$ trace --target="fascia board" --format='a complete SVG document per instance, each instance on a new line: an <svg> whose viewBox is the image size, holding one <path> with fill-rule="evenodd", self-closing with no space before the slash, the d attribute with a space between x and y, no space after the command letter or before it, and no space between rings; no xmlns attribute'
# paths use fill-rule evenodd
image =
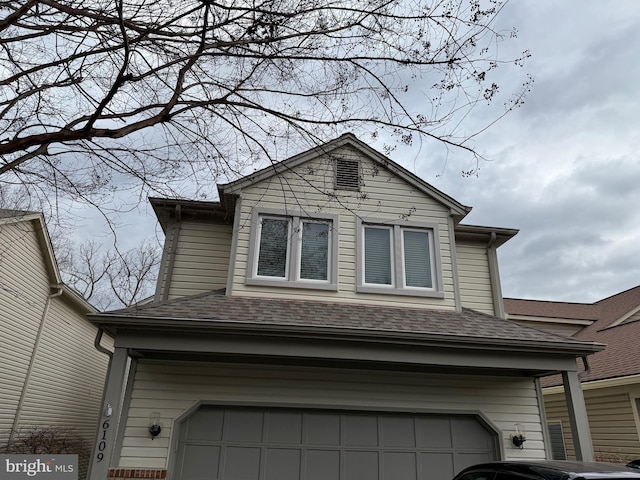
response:
<svg viewBox="0 0 640 480"><path fill-rule="evenodd" d="M588 320L570 319L558 317L547 317L530 315L512 314L508 314L507 318L511 320L517 321L517 320L538 322L543 323L547 323L564 324L571 325L588 326L594 323L594 320Z"/></svg>
<svg viewBox="0 0 640 480"><path fill-rule="evenodd" d="M52 243L42 214L38 214L36 218L31 221L35 223L35 231L39 241L43 258L50 276L50 283L57 285L62 283L62 281L58 265L55 256Z"/></svg>
<svg viewBox="0 0 640 480"><path fill-rule="evenodd" d="M536 376L576 370L575 358L570 355L542 355L537 352L509 352L502 349L486 350L482 351L470 349L460 350L452 349L442 345L437 345L432 348L416 348L398 343L346 342L333 339L300 338L295 341L280 335L265 336L247 335L199 335L181 336L174 334L140 329L119 333L115 338L115 347L138 351L143 355L157 353L182 352L197 354L236 355L259 357L298 358L351 362L358 361L392 364L489 369L506 373L520 375L525 371Z"/></svg>
<svg viewBox="0 0 640 480"><path fill-rule="evenodd" d="M0 225L5 225L22 222L26 221L30 221L39 219L42 214L34 212L33 213L29 212L24 214L17 214L14 216L0 217Z"/></svg>
<svg viewBox="0 0 640 480"><path fill-rule="evenodd" d="M63 297L67 299L74 305L80 309L83 313L88 314L94 314L100 312L83 297L77 292L65 284L61 284L59 285L52 285L52 287L57 288L63 288Z"/></svg>
<svg viewBox="0 0 640 480"><path fill-rule="evenodd" d="M582 390L592 390L615 387L640 384L640 374L635 374L626 376L592 381L588 382L582 382L581 385ZM543 388L543 395L549 395L556 394L564 392L564 387L561 385L557 386L547 387Z"/></svg>
<svg viewBox="0 0 640 480"><path fill-rule="evenodd" d="M616 320L610 324L606 327L601 330L604 330L617 326L625 323L627 319L631 318L633 316L640 311L640 305L639 305L634 308L633 308Z"/></svg>
<svg viewBox="0 0 640 480"><path fill-rule="evenodd" d="M496 247L499 247L518 234L520 230L509 228L499 227L481 226L465 224L457 224L455 227L455 234L457 239L468 239L478 241L484 241L489 242L492 233L495 233L497 240Z"/></svg>

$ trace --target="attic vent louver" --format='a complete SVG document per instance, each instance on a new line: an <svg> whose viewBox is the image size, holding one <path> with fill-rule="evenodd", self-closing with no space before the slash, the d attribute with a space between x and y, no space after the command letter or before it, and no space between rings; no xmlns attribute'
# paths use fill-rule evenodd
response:
<svg viewBox="0 0 640 480"><path fill-rule="evenodd" d="M360 184L360 161L355 160L336 159L336 166L335 187L336 189L355 190L359 190Z"/></svg>

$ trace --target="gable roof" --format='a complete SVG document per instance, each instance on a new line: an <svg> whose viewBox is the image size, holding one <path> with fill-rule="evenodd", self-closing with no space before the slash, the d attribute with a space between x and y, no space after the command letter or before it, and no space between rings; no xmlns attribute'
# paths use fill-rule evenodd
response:
<svg viewBox="0 0 640 480"><path fill-rule="evenodd" d="M395 174L418 190L438 201L449 208L451 212L458 220L464 217L471 211L471 207L465 206L446 194L432 186L428 183L360 140L354 134L346 133L335 139L316 147L271 165L230 183L218 185L221 200L224 204L224 196L236 195L245 187L263 181L281 173L295 168L320 156L329 155L337 149L347 146L354 148L362 154Z"/></svg>
<svg viewBox="0 0 640 480"><path fill-rule="evenodd" d="M589 357L589 372L580 376L583 382L594 381L640 374L640 355L638 355L638 338L640 338L640 320L636 315L640 308L640 285L590 304L514 299L504 299L505 310L510 314L560 318L593 320L591 324L578 331L573 337L577 339L601 343L606 345L606 349ZM559 384L559 380L552 383Z"/></svg>
<svg viewBox="0 0 640 480"><path fill-rule="evenodd" d="M54 253L53 246L51 241L43 214L38 212L20 210L0 209L0 226L4 224L15 224L23 222L31 222L39 244L44 264L49 277L49 281L51 288L55 288L60 290L64 298L85 313L96 313L98 310L76 291L63 283L60 272Z"/></svg>
<svg viewBox="0 0 640 480"><path fill-rule="evenodd" d="M492 347L509 350L585 355L598 351L603 347L593 342L583 341L541 331L506 320L465 308L462 312L452 311L314 301L288 300L224 295L224 289L171 300L156 302L90 316L91 321L110 331L125 327L199 329L268 330L272 332L294 331L300 333L331 335L341 334L362 337L392 338L462 345L469 347Z"/></svg>
<svg viewBox="0 0 640 480"><path fill-rule="evenodd" d="M62 284L62 282L60 274L53 250L53 248L46 224L42 213L29 211L18 210L0 209L0 225L5 224L15 224L23 222L30 222L33 226L33 230L36 235L43 257L43 261L48 274L50 283L54 285Z"/></svg>

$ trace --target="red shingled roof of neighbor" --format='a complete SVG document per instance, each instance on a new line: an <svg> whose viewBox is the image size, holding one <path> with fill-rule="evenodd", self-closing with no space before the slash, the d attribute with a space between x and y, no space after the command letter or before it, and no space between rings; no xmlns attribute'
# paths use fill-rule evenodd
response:
<svg viewBox="0 0 640 480"><path fill-rule="evenodd" d="M586 382L640 374L640 315L632 313L640 307L640 285L591 304L512 299L505 299L505 310L512 315L522 315L570 319L582 319L595 320L592 324L582 329L573 336L574 338L593 341L608 345L605 349L588 357L591 372L581 377L582 382ZM560 379L553 377L543 382L545 386L560 384ZM631 315L629 320L618 325L614 324L626 315Z"/></svg>

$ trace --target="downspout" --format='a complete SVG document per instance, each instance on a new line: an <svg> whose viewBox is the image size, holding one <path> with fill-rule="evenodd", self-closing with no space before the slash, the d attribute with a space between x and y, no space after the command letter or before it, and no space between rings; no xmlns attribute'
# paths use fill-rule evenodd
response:
<svg viewBox="0 0 640 480"><path fill-rule="evenodd" d="M459 282L457 258L457 243L455 239L455 234L454 215L451 210L448 219L449 240L450 248L450 254L452 266L454 289L454 302L456 311L461 312L462 310L462 305Z"/></svg>
<svg viewBox="0 0 640 480"><path fill-rule="evenodd" d="M30 380L33 371L37 353L40 344L49 310L50 303L53 298L61 296L63 292L63 287L59 285L52 285L51 288L55 288L59 291L48 295L42 315L37 334L33 346L28 368L26 374L24 384L21 393L16 411L12 428L9 435L8 444L9 446L14 438L18 428L19 422Z"/></svg>
<svg viewBox="0 0 640 480"><path fill-rule="evenodd" d="M496 248L497 238L496 232L492 230L490 239L487 245L487 253L492 295L493 296L494 316L501 318L506 318L502 296L501 285L499 273Z"/></svg>
<svg viewBox="0 0 640 480"><path fill-rule="evenodd" d="M172 278L177 250L177 242L181 221L181 207L178 203L175 208L175 221L172 227L171 240L168 255L168 263L161 300L167 300L169 295L169 291L172 280Z"/></svg>
<svg viewBox="0 0 640 480"><path fill-rule="evenodd" d="M109 350L101 345L101 340L103 336L104 332L104 330L100 327L99 326L94 342L94 346L96 350L104 354L105 354L111 359L113 355L113 353Z"/></svg>
<svg viewBox="0 0 640 480"><path fill-rule="evenodd" d="M588 375L591 371L590 365L587 356L582 356L581 358L583 362L584 370L584 371L578 374L578 378L581 379Z"/></svg>

